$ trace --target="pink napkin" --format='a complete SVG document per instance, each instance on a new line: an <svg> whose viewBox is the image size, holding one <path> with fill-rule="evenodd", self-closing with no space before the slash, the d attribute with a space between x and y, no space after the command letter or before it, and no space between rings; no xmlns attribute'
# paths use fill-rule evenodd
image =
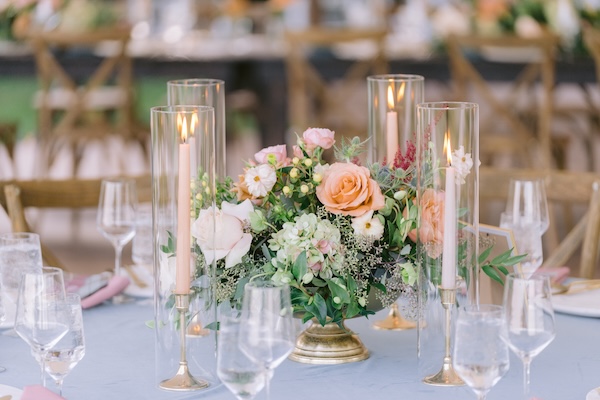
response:
<svg viewBox="0 0 600 400"><path fill-rule="evenodd" d="M561 267L553 268L546 267L537 269L534 275L549 275L551 283L559 284L566 280L570 273L570 268L565 266Z"/></svg>
<svg viewBox="0 0 600 400"><path fill-rule="evenodd" d="M62 397L39 384L37 385L25 386L23 390L22 394L20 398L22 400L66 400Z"/></svg>
<svg viewBox="0 0 600 400"><path fill-rule="evenodd" d="M82 309L85 309L93 307L107 300L120 293L130 284L130 280L124 276L113 276L108 282L106 286L100 289L89 296L81 300Z"/></svg>

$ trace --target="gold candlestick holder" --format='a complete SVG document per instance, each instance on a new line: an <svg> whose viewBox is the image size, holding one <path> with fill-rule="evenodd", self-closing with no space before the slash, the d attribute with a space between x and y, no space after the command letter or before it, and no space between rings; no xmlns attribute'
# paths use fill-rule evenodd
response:
<svg viewBox="0 0 600 400"><path fill-rule="evenodd" d="M384 320L378 321L373 324L373 329L384 330L405 330L412 329L416 328L416 324L403 318L400 313L398 305L394 302L390 307L390 311L388 315Z"/></svg>
<svg viewBox="0 0 600 400"><path fill-rule="evenodd" d="M192 391L207 388L210 384L203 380L193 377L189 371L186 355L186 319L185 317L189 307L189 294L175 294L175 306L179 314L180 348L180 359L178 371L172 378L162 381L159 386L163 389L175 391Z"/></svg>
<svg viewBox="0 0 600 400"><path fill-rule="evenodd" d="M440 288L441 303L445 311L445 354L441 370L436 374L423 378L424 383L436 386L461 386L465 384L463 380L457 375L452 366L451 349L451 327L452 309L456 300L456 288L452 289L448 289Z"/></svg>

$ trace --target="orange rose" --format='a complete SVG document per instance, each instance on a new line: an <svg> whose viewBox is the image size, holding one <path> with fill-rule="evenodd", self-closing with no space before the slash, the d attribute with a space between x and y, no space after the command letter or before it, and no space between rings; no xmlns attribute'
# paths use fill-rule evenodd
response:
<svg viewBox="0 0 600 400"><path fill-rule="evenodd" d="M421 217L419 231L419 241L425 244L429 256L435 259L439 257L443 249L443 236L444 228L443 224L444 218L444 210L445 192L436 192L434 189L428 189L424 191L419 203ZM413 242L417 242L417 230L413 230L407 235Z"/></svg>
<svg viewBox="0 0 600 400"><path fill-rule="evenodd" d="M385 204L385 199L376 181L370 178L370 173L367 168L350 163L334 163L325 172L321 183L316 189L316 194L318 198L328 211L332 213L358 217L371 210L378 210L383 208Z"/></svg>

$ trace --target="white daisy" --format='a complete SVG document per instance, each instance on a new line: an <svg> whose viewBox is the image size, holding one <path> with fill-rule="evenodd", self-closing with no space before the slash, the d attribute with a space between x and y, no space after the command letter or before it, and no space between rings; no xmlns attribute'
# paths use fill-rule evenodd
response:
<svg viewBox="0 0 600 400"><path fill-rule="evenodd" d="M473 161L470 153L465 154L464 150L464 146L460 146L459 148L452 153L452 166L455 170L455 179L457 184L465 184L465 178L470 172L473 165Z"/></svg>
<svg viewBox="0 0 600 400"><path fill-rule="evenodd" d="M248 169L245 174L244 179L248 189L248 192L253 196L259 198L265 197L275 184L277 179L276 173L272 166L268 164L262 164L255 167Z"/></svg>
<svg viewBox="0 0 600 400"><path fill-rule="evenodd" d="M374 211L372 210L367 212L361 216L352 218L352 226L356 235L369 237L374 240L377 240L381 238L384 232L384 227L379 218L373 216Z"/></svg>

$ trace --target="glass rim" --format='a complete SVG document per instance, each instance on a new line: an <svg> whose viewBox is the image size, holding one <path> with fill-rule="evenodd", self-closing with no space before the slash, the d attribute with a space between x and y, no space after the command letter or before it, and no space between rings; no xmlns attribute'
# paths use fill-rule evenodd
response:
<svg viewBox="0 0 600 400"><path fill-rule="evenodd" d="M214 107L205 105L163 105L151 107L151 115L162 114L178 114L182 113L189 114L196 113L203 114L213 112L214 114Z"/></svg>
<svg viewBox="0 0 600 400"><path fill-rule="evenodd" d="M535 274L531 275L531 273L517 272L510 272L510 273L506 275L506 279L529 281L541 282L546 281L550 282L550 275L548 274Z"/></svg>
<svg viewBox="0 0 600 400"><path fill-rule="evenodd" d="M458 312L474 315L492 315L498 313L504 313L504 307L500 305L494 304L472 304L461 307Z"/></svg>
<svg viewBox="0 0 600 400"><path fill-rule="evenodd" d="M372 75L367 77L367 81L372 82L379 82L400 81L416 81L414 82L424 81L425 77L421 75L411 74L379 74L377 75Z"/></svg>
<svg viewBox="0 0 600 400"><path fill-rule="evenodd" d="M226 81L212 78L188 78L186 79L178 79L167 81L167 86L176 86L180 87L187 86L215 86L223 84L224 85Z"/></svg>
<svg viewBox="0 0 600 400"><path fill-rule="evenodd" d="M251 280L244 285L244 289L248 288L252 289L253 288L258 288L268 290L285 288L289 289L289 285L275 282L270 279L265 279L259 278L257 279Z"/></svg>
<svg viewBox="0 0 600 400"><path fill-rule="evenodd" d="M477 103L471 102L449 101L437 101L433 102L423 102L416 105L417 109L428 110L476 110L480 107Z"/></svg>
<svg viewBox="0 0 600 400"><path fill-rule="evenodd" d="M36 238L36 236L39 240L39 234L38 234L34 232L6 232L4 233L0 233L0 239L5 240L15 240L23 238Z"/></svg>
<svg viewBox="0 0 600 400"><path fill-rule="evenodd" d="M135 180L133 178L121 176L115 176L113 177L107 177L100 179L102 184L106 183L104 182L113 184L114 183L120 183L135 184Z"/></svg>

